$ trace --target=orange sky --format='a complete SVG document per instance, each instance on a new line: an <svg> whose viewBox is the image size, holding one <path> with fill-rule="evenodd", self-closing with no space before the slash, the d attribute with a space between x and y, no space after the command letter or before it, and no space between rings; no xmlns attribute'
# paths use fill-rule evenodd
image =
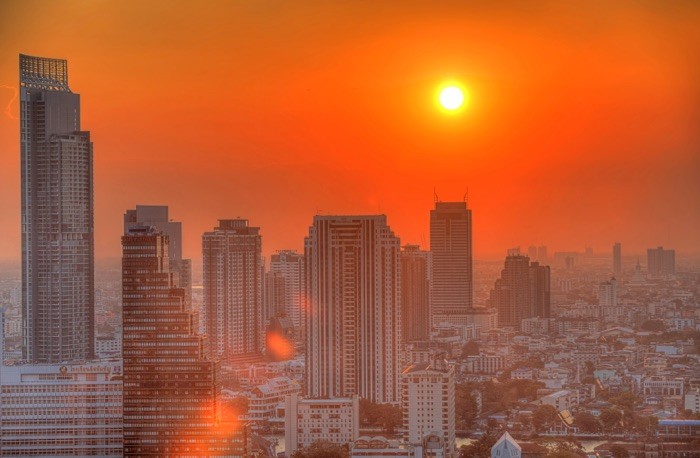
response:
<svg viewBox="0 0 700 458"><path fill-rule="evenodd" d="M69 86L82 97L82 128L91 131L95 149L96 257L120 257L121 214L136 204L169 204L172 217L184 222L185 255L200 261L201 233L212 228L218 218L245 217L262 228L264 251L300 247L314 213L386 213L391 226L404 242L428 241L428 215L435 187L442 200L461 200L467 186L474 217L474 247L477 257L502 255L509 246L546 243L551 250L583 250L585 245L606 253L614 241L621 241L626 253L662 244L683 251L700 252L700 3L692 1L513 2L508 8L487 2L261 1L35 1L3 1L0 7L0 87L0 130L0 259L20 259L19 133L17 100L13 101L19 53L69 59ZM447 116L434 107L434 90L447 79L458 79L470 90L470 105L457 116Z"/></svg>

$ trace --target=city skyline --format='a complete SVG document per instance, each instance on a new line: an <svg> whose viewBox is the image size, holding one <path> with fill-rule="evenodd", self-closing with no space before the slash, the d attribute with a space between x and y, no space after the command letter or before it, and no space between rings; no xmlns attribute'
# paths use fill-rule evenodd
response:
<svg viewBox="0 0 700 458"><path fill-rule="evenodd" d="M254 220L266 233L265 255L281 249L301 250L305 228L313 215L387 213L403 243L426 245L429 223L420 216L432 206L434 188L443 201L459 200L468 186L474 215L474 256L497 258L511 245L545 244L555 251L591 248L605 253L615 240L624 243L626 253L640 253L659 244L684 253L697 253L698 199L699 141L693 129L697 115L697 62L684 57L696 53L698 8L682 3L673 7L626 5L581 11L574 3L559 7L515 8L508 13L485 6L404 4L393 22L384 18L395 6L389 3L370 11L366 3L347 6L300 5L295 8L219 5L218 26L205 28L205 12L186 8L159 13L164 24L187 24L189 41L169 29L155 26L150 32L137 31L133 5L106 5L108 20L80 21L91 12L79 2L68 2L59 14L50 6L37 7L30 22L23 9L10 3L1 19L0 99L6 112L0 118L0 149L14 151L17 141L16 57L19 52L70 59L75 84L86 97L85 120L100 143L95 158L96 258L119 258L117 222L123 209L136 203L167 204L187 226L183 239L185 256L199 263L199 238L212 220L244 216ZM7 191L0 196L1 227L0 259L19 261L18 158L8 153L0 158L0 180ZM468 106L459 116L446 116L433 107L433 91L449 79L460 79L469 92ZM516 34L527 36L540 24L543 36L517 41ZM154 2L137 10L146 17L160 6ZM114 85L126 88L130 98L114 97ZM367 18L364 26L354 31L344 23ZM226 48L231 57L204 65ZM127 43L108 30L128 31ZM44 27L61 36L48 42ZM156 166L168 172L155 176L148 171ZM170 42L181 45L176 55L169 51ZM275 68L285 68L285 78L276 78ZM558 47L544 48L547 40L562 44ZM96 49L110 48L109 58ZM56 13L64 20L48 23ZM637 22L623 21L630 14Z"/></svg>

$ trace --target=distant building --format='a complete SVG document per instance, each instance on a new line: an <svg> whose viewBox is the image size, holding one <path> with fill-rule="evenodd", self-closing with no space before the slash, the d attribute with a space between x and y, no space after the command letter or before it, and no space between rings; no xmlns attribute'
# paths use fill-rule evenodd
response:
<svg viewBox="0 0 700 458"><path fill-rule="evenodd" d="M422 341L429 339L431 326L430 295L429 266L430 261L429 252L420 250L418 245L405 245L401 252L401 297L402 337L403 342Z"/></svg>
<svg viewBox="0 0 700 458"><path fill-rule="evenodd" d="M429 362L418 363L410 366L402 372L402 403L404 422L404 441L413 444L419 444L428 434L434 434L440 437L445 445L444 456L450 458L455 456L455 409L454 405L455 393L455 369L444 360L444 355L438 355Z"/></svg>
<svg viewBox="0 0 700 458"><path fill-rule="evenodd" d="M205 323L205 332L209 342L209 350L213 358L228 360L260 356L264 345L263 282L262 238L257 227L250 227L247 219L219 219L219 225L212 231L203 234L203 280Z"/></svg>
<svg viewBox="0 0 700 458"><path fill-rule="evenodd" d="M700 390L695 390L691 392L686 394L685 395L684 404L684 408L691 411L695 414L700 413Z"/></svg>
<svg viewBox="0 0 700 458"><path fill-rule="evenodd" d="M349 398L332 398L306 399L294 394L287 397L285 403L285 453L288 458L298 449L306 447L319 440L323 440L340 445L349 444L359 438L359 399L356 395Z"/></svg>
<svg viewBox="0 0 700 458"><path fill-rule="evenodd" d="M498 314L498 327L504 327L508 326L520 330L523 319L532 317L549 318L550 314L551 289L550 282L550 268L546 266L541 266L536 262L530 263L527 256L515 254L506 257L505 265L491 292L490 299L491 306L496 307Z"/></svg>
<svg viewBox="0 0 700 458"><path fill-rule="evenodd" d="M385 403L399 403L400 358L399 351L401 318L400 313L400 242L388 226L385 215L366 216L315 216L305 241L307 307L306 386L307 394L312 397L348 397L357 394L374 402Z"/></svg>
<svg viewBox="0 0 700 458"><path fill-rule="evenodd" d="M614 277L608 281L600 283L598 289L599 315L601 319L610 320L619 320L621 313L621 309L618 305L617 292L617 282Z"/></svg>
<svg viewBox="0 0 700 458"><path fill-rule="evenodd" d="M547 263L548 261L547 248L548 247L543 245L538 247L537 257L537 261L542 264Z"/></svg>
<svg viewBox="0 0 700 458"><path fill-rule="evenodd" d="M89 132L80 130L80 95L72 92L68 85L67 60L37 57L19 54L21 176L22 296L23 357L27 362L38 363L84 362L94 357L94 250L93 147Z"/></svg>
<svg viewBox="0 0 700 458"><path fill-rule="evenodd" d="M491 458L521 458L522 454L522 450L520 446L507 431L505 432L493 446L491 449Z"/></svg>
<svg viewBox="0 0 700 458"><path fill-rule="evenodd" d="M127 210L124 215L124 234L131 228L138 226L151 226L160 231L169 238L169 256L170 270L174 275L174 281L177 287L182 288L185 293L185 302L188 307L192 305L192 263L191 259L183 259L182 254L182 223L178 221L174 221L169 218L169 210L168 206L156 205L136 205L135 209Z"/></svg>
<svg viewBox="0 0 700 458"><path fill-rule="evenodd" d="M430 248L432 259L431 303L433 318L432 322L436 324L444 321L456 324L466 324L466 318L467 310L473 306L472 240L472 214L466 202L443 202L437 201L434 208L430 213Z"/></svg>
<svg viewBox="0 0 700 458"><path fill-rule="evenodd" d="M648 272L651 276L656 277L670 276L675 275L675 250L667 250L660 246L652 250L651 248L647 250L647 264Z"/></svg>
<svg viewBox="0 0 700 458"><path fill-rule="evenodd" d="M306 291L305 286L305 266L303 254L290 250L282 250L272 255L270 265L270 273L275 274L283 279L284 285L284 293L280 298L281 302L278 307L291 321L299 336L303 338L305 326Z"/></svg>
<svg viewBox="0 0 700 458"><path fill-rule="evenodd" d="M373 437L363 436L350 444L350 458L383 458L387 457L406 458L422 458L422 445L415 446L411 444L402 443L398 441L386 439L385 437L379 436Z"/></svg>
<svg viewBox="0 0 700 458"><path fill-rule="evenodd" d="M617 242L612 246L613 262L613 273L618 276L622 274L622 256L621 243Z"/></svg>

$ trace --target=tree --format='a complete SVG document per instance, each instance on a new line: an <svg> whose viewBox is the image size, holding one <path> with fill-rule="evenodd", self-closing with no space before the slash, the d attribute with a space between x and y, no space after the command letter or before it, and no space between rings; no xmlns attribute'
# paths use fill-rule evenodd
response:
<svg viewBox="0 0 700 458"><path fill-rule="evenodd" d="M393 435L396 428L403 423L403 413L400 407L389 404L382 404L374 403L366 399L360 399L360 414L361 424L365 426L378 427L383 428L384 432L389 435Z"/></svg>
<svg viewBox="0 0 700 458"><path fill-rule="evenodd" d="M540 405L536 410L533 415L533 420L532 418L533 425L538 432L545 426L549 426L556 420L558 416L558 412L556 408L550 405Z"/></svg>
<svg viewBox="0 0 700 458"><path fill-rule="evenodd" d="M462 383L455 386L455 406L456 428L458 430L465 430L470 428L478 413L478 405L473 395L471 394L474 389L473 384L467 383Z"/></svg>
<svg viewBox="0 0 700 458"><path fill-rule="evenodd" d="M490 458L491 449L496 442L498 438L496 435L485 434L477 440L468 445L463 445L460 449L460 458Z"/></svg>
<svg viewBox="0 0 700 458"><path fill-rule="evenodd" d="M473 340L469 340L462 348L462 358L467 358L465 357L470 356L479 355L479 346L477 342Z"/></svg>
<svg viewBox="0 0 700 458"><path fill-rule="evenodd" d="M601 411L599 418L602 425L606 430L610 430L615 428L618 425L622 418L621 412L616 409L612 408L606 408Z"/></svg>
<svg viewBox="0 0 700 458"><path fill-rule="evenodd" d="M600 431L600 424L594 415L587 412L580 412L575 415L574 420L574 424L583 432L590 433L594 433Z"/></svg>
<svg viewBox="0 0 700 458"><path fill-rule="evenodd" d="M632 410L638 401L638 399L636 395L630 392L624 392L620 394L609 399L609 402L613 404L626 410Z"/></svg>
<svg viewBox="0 0 700 458"><path fill-rule="evenodd" d="M653 332L664 332L666 327L662 320L647 320L640 326L642 330Z"/></svg>
<svg viewBox="0 0 700 458"><path fill-rule="evenodd" d="M612 445L609 449L611 453L613 458L629 458L629 452L624 446L615 444L617 445Z"/></svg>
<svg viewBox="0 0 700 458"><path fill-rule="evenodd" d="M335 444L328 441L323 440L321 441L316 441L306 448L302 448L296 451L292 454L292 458L348 458L349 454L346 447Z"/></svg>

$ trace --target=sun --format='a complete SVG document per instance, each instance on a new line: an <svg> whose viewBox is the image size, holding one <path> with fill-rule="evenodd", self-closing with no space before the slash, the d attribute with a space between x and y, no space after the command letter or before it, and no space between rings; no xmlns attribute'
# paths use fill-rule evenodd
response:
<svg viewBox="0 0 700 458"><path fill-rule="evenodd" d="M453 111L458 109L463 105L465 100L465 96L463 90L456 86L448 86L440 91L439 96L439 101L441 106L447 110Z"/></svg>

